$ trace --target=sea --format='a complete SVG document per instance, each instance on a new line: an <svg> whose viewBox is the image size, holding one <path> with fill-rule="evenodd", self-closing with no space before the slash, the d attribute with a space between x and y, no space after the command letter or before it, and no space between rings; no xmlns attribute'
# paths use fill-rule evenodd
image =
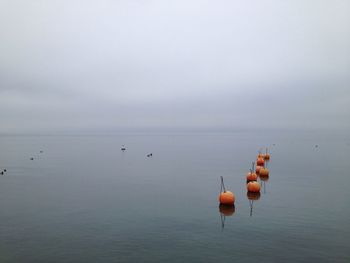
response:
<svg viewBox="0 0 350 263"><path fill-rule="evenodd" d="M350 135L345 132L319 131L264 131L166 133L144 133L49 135L0 135L0 172L6 170L0 177L0 262L209 262L350 262ZM270 173L268 178L258 178L261 188L260 195L247 195L246 176L259 151L265 153L267 147L271 157L267 165ZM220 179L222 175L226 190L232 191L236 198L234 207L219 207Z"/></svg>

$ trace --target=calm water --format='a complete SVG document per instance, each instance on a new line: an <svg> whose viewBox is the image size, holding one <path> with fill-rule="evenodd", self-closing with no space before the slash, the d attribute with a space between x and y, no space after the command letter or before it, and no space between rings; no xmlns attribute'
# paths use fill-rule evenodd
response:
<svg viewBox="0 0 350 263"><path fill-rule="evenodd" d="M0 136L0 169L7 168L6 176L0 176L0 262L219 262L225 260L232 262L350 262L350 166L349 162L350 138L345 136L309 133L277 133L273 134L234 133L228 134L78 136ZM260 147L270 146L271 155L269 180L264 182L260 198L252 203L252 210L245 189L245 176ZM235 212L229 217L220 213L217 198L220 188L219 176L224 176L226 187L236 194ZM119 150L123 143L128 148L124 153ZM152 151L153 158L145 157Z"/></svg>

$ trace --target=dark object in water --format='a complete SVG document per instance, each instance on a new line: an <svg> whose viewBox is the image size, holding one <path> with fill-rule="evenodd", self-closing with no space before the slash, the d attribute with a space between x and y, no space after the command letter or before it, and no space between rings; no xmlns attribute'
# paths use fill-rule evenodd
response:
<svg viewBox="0 0 350 263"><path fill-rule="evenodd" d="M152 157L154 155L151 153L146 155L148 156L146 157Z"/></svg>
<svg viewBox="0 0 350 263"><path fill-rule="evenodd" d="M30 160L34 160L33 156L32 158L31 156Z"/></svg>
<svg viewBox="0 0 350 263"><path fill-rule="evenodd" d="M40 152L41 153L43 153L42 149Z"/></svg>
<svg viewBox="0 0 350 263"><path fill-rule="evenodd" d="M2 170L5 172L7 172L7 169Z"/></svg>
<svg viewBox="0 0 350 263"><path fill-rule="evenodd" d="M235 210L235 205L230 205L220 204L219 207L219 212L225 216L232 216L234 214Z"/></svg>
<svg viewBox="0 0 350 263"><path fill-rule="evenodd" d="M123 145L122 144L121 150L124 151L126 150L126 147Z"/></svg>
<svg viewBox="0 0 350 263"><path fill-rule="evenodd" d="M3 170L2 172L0 172L1 175L5 175L4 174Z"/></svg>
<svg viewBox="0 0 350 263"><path fill-rule="evenodd" d="M318 148L318 145L315 145L315 148Z"/></svg>

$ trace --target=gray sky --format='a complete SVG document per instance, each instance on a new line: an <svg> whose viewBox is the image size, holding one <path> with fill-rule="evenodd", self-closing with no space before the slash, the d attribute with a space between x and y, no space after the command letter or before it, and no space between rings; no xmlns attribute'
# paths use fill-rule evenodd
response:
<svg viewBox="0 0 350 263"><path fill-rule="evenodd" d="M168 1L162 0L94 0L0 0L0 133L47 132L100 132L158 130L225 130L268 128L350 128L350 1L294 0L289 1L271 0L242 1L226 0L199 1L185 0Z"/></svg>

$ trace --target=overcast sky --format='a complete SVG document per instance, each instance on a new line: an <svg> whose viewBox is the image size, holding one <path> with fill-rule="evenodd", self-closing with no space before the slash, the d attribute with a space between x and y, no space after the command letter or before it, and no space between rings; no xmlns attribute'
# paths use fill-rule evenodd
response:
<svg viewBox="0 0 350 263"><path fill-rule="evenodd" d="M325 128L350 129L350 1L294 0L258 0L254 1L214 0L178 0L174 1L158 0L30 0L0 0L0 133L51 132L108 132L152 130L157 131L228 130L267 128Z"/></svg>

